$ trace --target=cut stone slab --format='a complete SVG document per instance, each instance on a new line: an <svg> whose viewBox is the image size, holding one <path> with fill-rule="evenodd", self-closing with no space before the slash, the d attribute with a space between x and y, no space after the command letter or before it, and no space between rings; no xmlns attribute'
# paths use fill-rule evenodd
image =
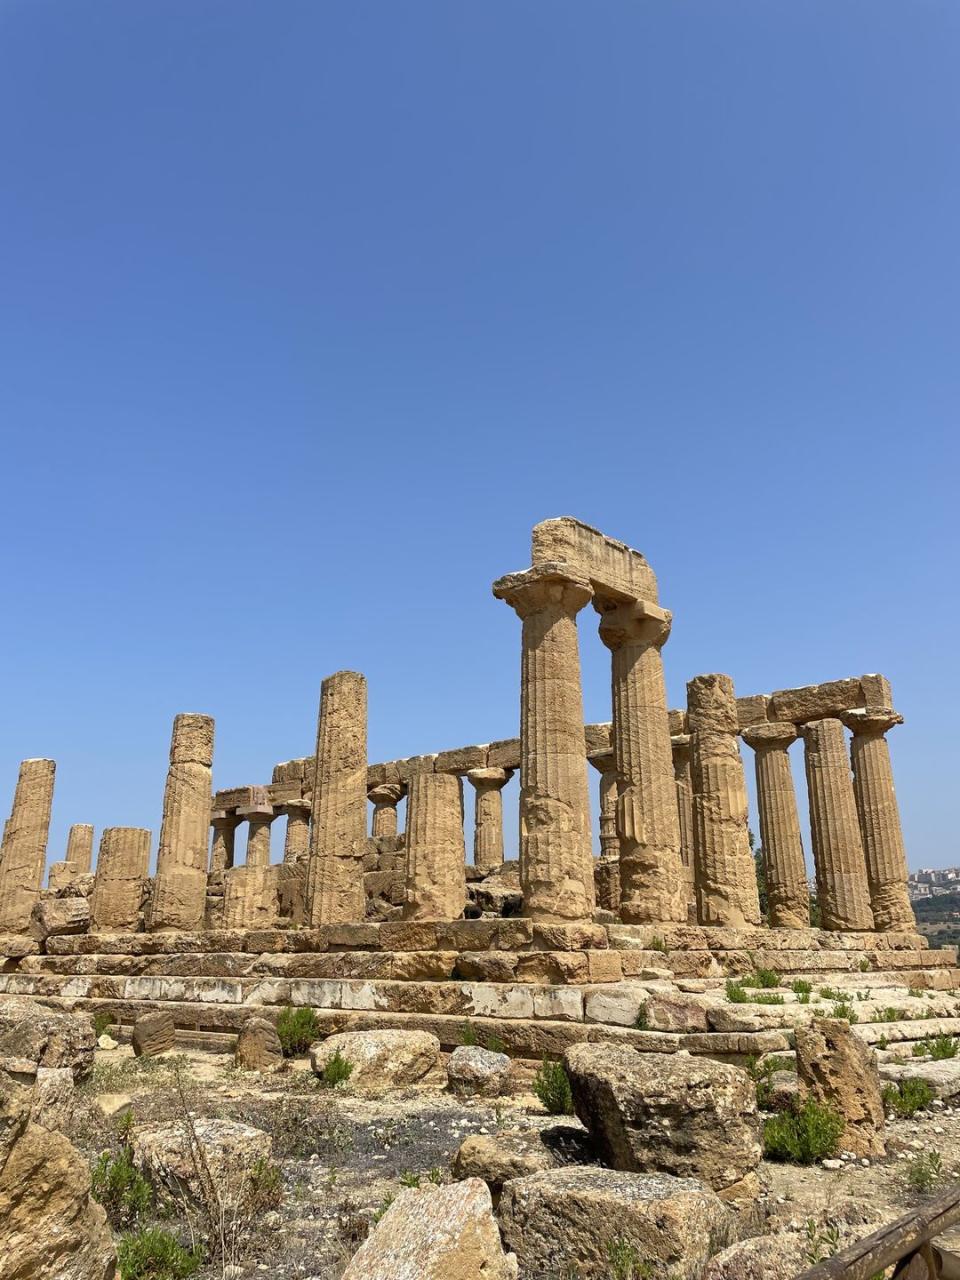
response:
<svg viewBox="0 0 960 1280"><path fill-rule="evenodd" d="M133 1051L136 1056L154 1056L172 1049L175 1044L175 1026L172 1014L164 1009L138 1017L134 1025L132 1036Z"/></svg>
<svg viewBox="0 0 960 1280"><path fill-rule="evenodd" d="M260 1071L269 1071L280 1067L283 1062L282 1046L276 1028L273 1023L265 1019L254 1017L245 1023L238 1037L235 1053L235 1064L242 1069Z"/></svg>
<svg viewBox="0 0 960 1280"><path fill-rule="evenodd" d="M478 1045L462 1045L454 1050L447 1061L447 1078L451 1090L460 1096L480 1095L486 1097L498 1097L507 1087L511 1070L511 1059L507 1054L490 1051Z"/></svg>
<svg viewBox="0 0 960 1280"><path fill-rule="evenodd" d="M934 1096L947 1102L960 1097L960 1058L937 1060L917 1058L904 1063L886 1062L879 1065L879 1075L882 1082L900 1083L908 1079L917 1079L925 1081L933 1090Z"/></svg>
<svg viewBox="0 0 960 1280"><path fill-rule="evenodd" d="M480 1178L489 1186L494 1205L499 1203L503 1185L510 1180L556 1167L559 1162L536 1130L506 1130L493 1134L471 1134L463 1142L455 1155L452 1170L455 1179Z"/></svg>
<svg viewBox="0 0 960 1280"><path fill-rule="evenodd" d="M199 1199L199 1181L184 1124L180 1120L149 1126L135 1125L132 1140L133 1162L149 1179L177 1197L184 1191L195 1200ZM224 1188L232 1183L239 1188L246 1171L259 1159L270 1159L273 1141L268 1133L240 1122L211 1118L194 1118L192 1122L197 1141L205 1156L213 1179Z"/></svg>
<svg viewBox="0 0 960 1280"><path fill-rule="evenodd" d="M383 1092L392 1087L403 1087L416 1083L441 1066L440 1041L428 1032L418 1031L385 1030L348 1032L332 1035L310 1049L311 1066L318 1076L337 1052L354 1067L348 1082L351 1088L366 1092Z"/></svg>
<svg viewBox="0 0 960 1280"><path fill-rule="evenodd" d="M95 1046L95 1034L92 1019L84 1013L74 1013L48 1008L28 999L11 997L0 1000L0 1058L12 1059L22 1064L31 1064L34 1074L39 1067L69 1067L77 1084L87 1078L92 1070Z"/></svg>

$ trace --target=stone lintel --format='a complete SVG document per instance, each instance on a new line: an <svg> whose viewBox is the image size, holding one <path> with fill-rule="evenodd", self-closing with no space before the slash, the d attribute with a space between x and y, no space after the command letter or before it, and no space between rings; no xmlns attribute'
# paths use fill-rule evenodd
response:
<svg viewBox="0 0 960 1280"><path fill-rule="evenodd" d="M565 562L589 579L595 592L609 599L658 601L658 590L655 574L646 559L640 552L573 517L564 516L539 522L532 531L531 552L533 566L556 562Z"/></svg>
<svg viewBox="0 0 960 1280"><path fill-rule="evenodd" d="M257 804L235 810L238 818L242 820L248 820L260 818L273 818L275 813L274 806L267 804Z"/></svg>

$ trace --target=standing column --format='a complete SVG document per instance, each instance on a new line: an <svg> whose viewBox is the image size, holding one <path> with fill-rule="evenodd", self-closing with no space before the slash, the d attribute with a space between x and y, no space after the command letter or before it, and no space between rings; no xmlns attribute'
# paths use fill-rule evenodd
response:
<svg viewBox="0 0 960 1280"><path fill-rule="evenodd" d="M48 875L48 889L52 891L64 888L80 876L89 874L91 869L94 827L87 824L74 824L69 829L65 859L50 865Z"/></svg>
<svg viewBox="0 0 960 1280"><path fill-rule="evenodd" d="M728 675L709 674L697 676L687 684L693 790L695 877L700 924L741 928L761 923L755 868L749 844L747 792L737 738L738 722L733 682Z"/></svg>
<svg viewBox="0 0 960 1280"><path fill-rule="evenodd" d="M593 594L588 580L561 564L548 563L499 579L493 586L494 595L510 604L522 620L521 714L520 878L526 916L538 921L557 922L591 919L595 906L583 710L576 616Z"/></svg>
<svg viewBox="0 0 960 1280"><path fill-rule="evenodd" d="M222 873L235 865L235 831L241 820L235 811L218 810L211 813L211 826L213 830L213 837L210 864L210 874Z"/></svg>
<svg viewBox="0 0 960 1280"><path fill-rule="evenodd" d="M619 914L620 906L620 880L619 867L620 845L617 833L617 779L615 758L613 751L588 757L589 762L599 773L599 830L600 856L594 865L594 873L597 903L600 908Z"/></svg>
<svg viewBox="0 0 960 1280"><path fill-rule="evenodd" d="M671 614L650 602L640 601L612 605L594 600L601 613L600 637L612 653L613 743L617 769L617 825L620 844L621 916L625 923L685 922L687 918L680 853L680 834L661 648L670 634Z"/></svg>
<svg viewBox="0 0 960 1280"><path fill-rule="evenodd" d="M150 930L198 930L203 926L206 896L209 832L212 798L212 766L214 722L210 716L186 713L175 717L164 798L156 871L148 921Z"/></svg>
<svg viewBox="0 0 960 1280"><path fill-rule="evenodd" d="M279 915L298 924L303 924L307 864L309 849L309 828L310 806L306 801L288 803L277 807L276 812L287 817L283 861L279 870Z"/></svg>
<svg viewBox="0 0 960 1280"><path fill-rule="evenodd" d="M890 708L869 708L847 712L843 721L852 731L851 753L854 791L864 851L874 925L877 930L914 932L917 926L907 891L908 870L888 744L885 735L890 728L903 722L903 717Z"/></svg>
<svg viewBox="0 0 960 1280"><path fill-rule="evenodd" d="M867 931L873 928L866 868L843 726L839 719L825 718L803 725L801 729L805 744L805 760L812 841L817 883L817 893L822 929L842 931Z"/></svg>
<svg viewBox="0 0 960 1280"><path fill-rule="evenodd" d="M48 759L28 759L21 763L10 817L6 822L0 847L0 930L13 933L25 932L28 928L33 907L38 900L43 881L55 775L55 761Z"/></svg>
<svg viewBox="0 0 960 1280"><path fill-rule="evenodd" d="M397 807L403 795L403 786L398 783L387 783L375 786L368 791L368 798L374 805L372 824L372 834L373 838L384 837L396 837L398 833L398 818Z"/></svg>
<svg viewBox="0 0 960 1280"><path fill-rule="evenodd" d="M782 928L810 928L809 895L794 784L788 752L789 746L799 737L795 725L784 723L760 723L743 729L741 737L755 752L756 785L763 859L766 877L769 920L771 926Z"/></svg>
<svg viewBox="0 0 960 1280"><path fill-rule="evenodd" d="M91 900L91 931L135 931L138 927L140 906L148 871L151 835L150 830L119 827L105 829L102 833Z"/></svg>
<svg viewBox="0 0 960 1280"><path fill-rule="evenodd" d="M671 744L680 834L680 848L688 922L697 923L697 904L695 884L695 875L693 797L690 739L690 734L673 734L671 738Z"/></svg>
<svg viewBox="0 0 960 1280"><path fill-rule="evenodd" d="M306 913L311 926L364 920L365 914L363 871L367 824L367 689L365 677L356 672L340 671L322 681L312 805L311 841L307 868Z"/></svg>
<svg viewBox="0 0 960 1280"><path fill-rule="evenodd" d="M465 852L463 828L463 803L461 778L451 774L417 771L411 775L408 786L406 837L406 900L403 913L405 919L452 921L462 916L466 901Z"/></svg>
<svg viewBox="0 0 960 1280"><path fill-rule="evenodd" d="M514 770L496 767L471 769L466 776L475 789L474 865L484 876L497 873L502 869L504 858L502 789L512 776Z"/></svg>
<svg viewBox="0 0 960 1280"><path fill-rule="evenodd" d="M245 863L246 867L269 867L271 854L270 836L271 826L274 816L273 806L267 803L265 798L255 797L255 804L237 810L237 816L248 823L248 830Z"/></svg>

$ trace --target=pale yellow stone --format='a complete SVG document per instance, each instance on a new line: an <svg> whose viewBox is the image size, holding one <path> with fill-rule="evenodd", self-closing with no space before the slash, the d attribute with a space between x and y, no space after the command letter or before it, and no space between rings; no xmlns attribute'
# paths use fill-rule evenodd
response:
<svg viewBox="0 0 960 1280"><path fill-rule="evenodd" d="M796 799L788 750L799 734L792 724L762 723L743 729L741 736L754 751L761 842L766 876L769 922L772 927L791 928L809 928L809 894Z"/></svg>
<svg viewBox="0 0 960 1280"><path fill-rule="evenodd" d="M43 882L56 765L51 759L28 759L21 763L10 817L6 822L0 847L0 930L11 933L27 933L33 908L38 899Z"/></svg>
<svg viewBox="0 0 960 1280"><path fill-rule="evenodd" d="M465 857L462 786L460 778L451 774L427 772L412 774L408 785L406 841L407 872L404 917L410 920L455 920L461 917L466 901Z"/></svg>
<svg viewBox="0 0 960 1280"><path fill-rule="evenodd" d="M141 901L149 863L151 832L145 829L117 827L104 829L101 837L91 903L91 932L114 932L131 931L137 928Z"/></svg>
<svg viewBox="0 0 960 1280"><path fill-rule="evenodd" d="M474 866L485 875L494 874L502 868L504 857L502 789L513 775L513 770L485 767L471 770L465 775L475 789Z"/></svg>
<svg viewBox="0 0 960 1280"><path fill-rule="evenodd" d="M177 716L174 722L160 833L156 873L147 927L153 930L202 928L205 910L212 788L213 718L203 715L188 713Z"/></svg>

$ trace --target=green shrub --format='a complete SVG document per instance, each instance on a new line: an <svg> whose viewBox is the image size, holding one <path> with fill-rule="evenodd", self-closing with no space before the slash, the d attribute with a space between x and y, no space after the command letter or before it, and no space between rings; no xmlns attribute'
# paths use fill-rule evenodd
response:
<svg viewBox="0 0 960 1280"><path fill-rule="evenodd" d="M98 1039L102 1035L107 1034L113 1022L111 1015L107 1012L98 1012L93 1015L93 1020L95 1035Z"/></svg>
<svg viewBox="0 0 960 1280"><path fill-rule="evenodd" d="M421 1185L421 1179L420 1175L406 1170L401 1172L399 1179L400 1184L405 1188L419 1188Z"/></svg>
<svg viewBox="0 0 960 1280"><path fill-rule="evenodd" d="M871 968L871 964L869 958L863 957L860 962L859 967L861 972L869 972Z"/></svg>
<svg viewBox="0 0 960 1280"><path fill-rule="evenodd" d="M473 1026L469 1021L465 1021L462 1026L461 1031L461 1044L467 1046L474 1046L479 1043L477 1034Z"/></svg>
<svg viewBox="0 0 960 1280"><path fill-rule="evenodd" d="M137 1224L150 1209L152 1201L152 1191L149 1183L133 1165L130 1148L125 1146L118 1155L103 1151L91 1170L91 1191L94 1198L103 1206L110 1224L116 1229L123 1229Z"/></svg>
<svg viewBox="0 0 960 1280"><path fill-rule="evenodd" d="M884 1050L888 1047L889 1041L886 1035L881 1035L876 1042L875 1046L877 1049Z"/></svg>
<svg viewBox="0 0 960 1280"><path fill-rule="evenodd" d="M906 1079L897 1084L891 1083L884 1087L882 1097L885 1108L903 1118L911 1118L917 1111L928 1107L934 1096L931 1086L925 1081L918 1079Z"/></svg>
<svg viewBox="0 0 960 1280"><path fill-rule="evenodd" d="M919 1153L908 1163L905 1175L906 1185L913 1191L920 1194L927 1193L942 1182L945 1176L942 1159L938 1150L934 1149Z"/></svg>
<svg viewBox="0 0 960 1280"><path fill-rule="evenodd" d="M544 1058L533 1082L533 1091L548 1113L552 1115L572 1115L574 1110L571 1087L568 1076L562 1063L550 1061Z"/></svg>
<svg viewBox="0 0 960 1280"><path fill-rule="evenodd" d="M652 1263L643 1260L635 1245L621 1237L617 1237L608 1244L607 1250L610 1267L610 1280L652 1280L653 1274Z"/></svg>
<svg viewBox="0 0 960 1280"><path fill-rule="evenodd" d="M285 1058L306 1052L321 1036L321 1026L314 1010L304 1007L287 1007L282 1010L277 1020L277 1031Z"/></svg>
<svg viewBox="0 0 960 1280"><path fill-rule="evenodd" d="M183 1280L199 1271L202 1259L199 1249L185 1249L171 1233L161 1229L153 1228L123 1236L118 1243L118 1256L121 1280Z"/></svg>
<svg viewBox="0 0 960 1280"><path fill-rule="evenodd" d="M891 1007L887 1007L880 1011L878 1021L887 1023L905 1020L908 1018L906 1011L900 1008Z"/></svg>
<svg viewBox="0 0 960 1280"><path fill-rule="evenodd" d="M958 1050L958 1041L952 1036L942 1033L929 1039L929 1055L932 1060L938 1060L951 1059L957 1056Z"/></svg>
<svg viewBox="0 0 960 1280"><path fill-rule="evenodd" d="M842 1003L847 1002L848 998L845 993L838 989L826 986L819 989L819 995L825 1000L840 1002Z"/></svg>
<svg viewBox="0 0 960 1280"><path fill-rule="evenodd" d="M659 936L654 936L648 944L648 950L664 953L667 951L666 943L663 938Z"/></svg>
<svg viewBox="0 0 960 1280"><path fill-rule="evenodd" d="M785 1112L765 1120L763 1128L764 1153L770 1159L808 1165L820 1159L835 1156L845 1122L836 1112L808 1098L797 1111Z"/></svg>
<svg viewBox="0 0 960 1280"><path fill-rule="evenodd" d="M283 1187L281 1170L279 1166L260 1156L249 1169L248 1180L245 1197L246 1207L253 1213L265 1212L277 1209L281 1204L283 1196Z"/></svg>
<svg viewBox="0 0 960 1280"><path fill-rule="evenodd" d="M725 987L727 999L733 1003L748 1003L749 997L742 984L732 979L728 979Z"/></svg>
<svg viewBox="0 0 960 1280"><path fill-rule="evenodd" d="M336 1088L345 1083L350 1077L354 1069L354 1065L342 1056L338 1048L332 1057L327 1061L320 1074L320 1084L326 1088Z"/></svg>
<svg viewBox="0 0 960 1280"><path fill-rule="evenodd" d="M773 970L761 967L756 967L753 973L742 979L741 984L745 987L768 989L778 987L780 983L780 975Z"/></svg>
<svg viewBox="0 0 960 1280"><path fill-rule="evenodd" d="M647 1003L645 1000L639 1007L635 1020L634 1025L636 1029L647 1030L649 1025L648 1020Z"/></svg>
<svg viewBox="0 0 960 1280"><path fill-rule="evenodd" d="M809 997L812 991L812 985L809 981L801 979L795 979L791 985L791 990L799 996L805 996Z"/></svg>
<svg viewBox="0 0 960 1280"><path fill-rule="evenodd" d="M841 1001L832 1005L831 1018L845 1020L852 1025L859 1021L859 1017L852 1005L845 1001Z"/></svg>
<svg viewBox="0 0 960 1280"><path fill-rule="evenodd" d="M776 993L763 993L754 996L753 1003L761 1005L782 1005L785 1003L783 995Z"/></svg>

